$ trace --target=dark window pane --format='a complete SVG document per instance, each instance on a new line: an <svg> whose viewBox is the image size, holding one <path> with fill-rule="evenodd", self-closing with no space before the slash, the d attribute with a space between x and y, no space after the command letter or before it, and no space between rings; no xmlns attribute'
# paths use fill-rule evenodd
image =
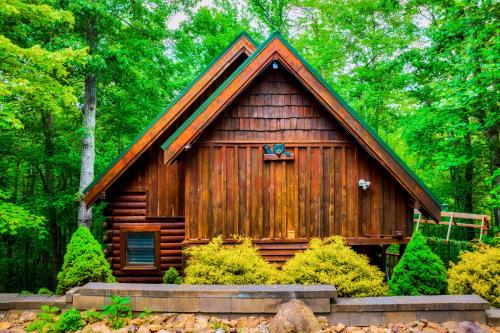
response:
<svg viewBox="0 0 500 333"><path fill-rule="evenodd" d="M133 265L155 265L155 254L154 233L150 232L140 232L135 233L127 233L127 263Z"/></svg>

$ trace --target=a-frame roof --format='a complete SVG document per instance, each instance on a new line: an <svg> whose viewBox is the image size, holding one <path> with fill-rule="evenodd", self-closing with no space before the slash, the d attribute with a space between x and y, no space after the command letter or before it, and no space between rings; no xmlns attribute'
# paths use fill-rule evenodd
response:
<svg viewBox="0 0 500 333"><path fill-rule="evenodd" d="M238 58L242 54L250 55L256 48L255 42L245 33L241 33L226 49L207 66L205 70L198 75L151 123L98 177L83 191L84 200L87 206L91 205L98 199L100 194L112 185L142 154L146 150L178 119L180 115L188 109L196 99L200 97L212 83L218 79Z"/></svg>
<svg viewBox="0 0 500 333"><path fill-rule="evenodd" d="M279 33L274 32L193 114L161 145L164 150L164 158L166 163L173 161L183 150L187 145L191 145L201 134L204 130L271 62L278 61L304 85L315 97L341 124L373 158L381 164L421 206L421 210L438 222L440 215L440 205L438 201L412 171L378 135L368 124L364 122L336 92L297 52Z"/></svg>

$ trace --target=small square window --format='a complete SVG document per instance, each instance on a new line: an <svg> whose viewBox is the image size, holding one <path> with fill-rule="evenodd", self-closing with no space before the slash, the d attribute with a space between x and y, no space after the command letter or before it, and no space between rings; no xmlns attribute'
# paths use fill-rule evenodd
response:
<svg viewBox="0 0 500 333"><path fill-rule="evenodd" d="M140 270L155 271L160 270L160 226L146 226L140 225L138 226L124 226L120 228L120 265L122 270Z"/></svg>
<svg viewBox="0 0 500 333"><path fill-rule="evenodd" d="M127 240L126 261L128 265L149 266L155 266L155 234L152 232L129 232L127 235Z"/></svg>

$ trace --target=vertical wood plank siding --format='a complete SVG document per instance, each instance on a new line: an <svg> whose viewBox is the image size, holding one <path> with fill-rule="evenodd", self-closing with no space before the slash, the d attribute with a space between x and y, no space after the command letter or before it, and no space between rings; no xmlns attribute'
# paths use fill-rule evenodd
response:
<svg viewBox="0 0 500 333"><path fill-rule="evenodd" d="M207 128L193 148L184 155L186 188L189 197L185 204L186 236L187 240L205 240L221 234L228 239L234 234L249 236L255 239L302 239L340 235L350 238L392 236L398 231L405 237L412 231L407 228L408 195L386 170L358 145L343 128L288 72L281 70L265 70L246 91ZM263 161L263 144L285 143L287 151L295 154L294 161ZM367 192L360 189L357 182L362 178L373 183Z"/></svg>

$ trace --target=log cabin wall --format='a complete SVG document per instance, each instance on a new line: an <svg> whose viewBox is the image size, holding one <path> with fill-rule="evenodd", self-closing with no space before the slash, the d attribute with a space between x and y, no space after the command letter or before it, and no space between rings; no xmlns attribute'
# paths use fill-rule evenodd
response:
<svg viewBox="0 0 500 333"><path fill-rule="evenodd" d="M265 244L266 255L271 257L286 252L292 254L310 238L343 235L352 244L378 244L398 242L411 234L411 209L408 205L408 195L384 168L376 162L314 98L293 76L284 70L267 69L207 128L190 151L185 154L185 194L190 200L185 200L186 238L188 243L201 243L221 233L226 240L234 234L250 236L260 245ZM285 143L287 152L294 153L294 159L287 161L263 161L263 144ZM359 188L358 181L363 178L373 183L366 192Z"/></svg>
<svg viewBox="0 0 500 333"><path fill-rule="evenodd" d="M242 53L226 70L176 121L175 125L169 128L113 185L106 193L107 210L106 208L107 220L105 224L106 234L104 238L108 245L105 251L113 269L113 274L117 277L119 282L160 282L164 271L171 267L182 271L182 243L184 239L184 174L183 161L179 160L171 164L164 163L160 144L201 105L206 98L217 89L220 85L248 56ZM124 253L124 246L121 231L126 230L132 230L140 230L145 228L158 229L160 234L159 259L159 269L151 270L133 270L125 269L123 261Z"/></svg>

